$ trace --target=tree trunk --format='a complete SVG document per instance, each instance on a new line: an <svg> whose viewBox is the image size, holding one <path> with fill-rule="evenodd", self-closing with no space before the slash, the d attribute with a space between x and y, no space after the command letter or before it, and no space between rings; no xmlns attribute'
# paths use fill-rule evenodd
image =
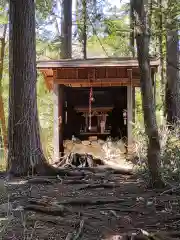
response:
<svg viewBox="0 0 180 240"><path fill-rule="evenodd" d="M6 40L7 26L9 25L5 24L4 27L3 35L1 39L0 40L1 44L0 59L0 115L2 130L3 139L4 143L4 147L6 150L7 146L7 135L6 124L5 117L4 104L2 94L3 91L2 86L2 79L3 75L4 61L5 54Z"/></svg>
<svg viewBox="0 0 180 240"><path fill-rule="evenodd" d="M87 57L87 5L86 0L82 0L83 12L83 35L82 33L83 39L82 39L83 41L83 58L86 59Z"/></svg>
<svg viewBox="0 0 180 240"><path fill-rule="evenodd" d="M165 84L164 67L164 61L163 44L164 35L163 30L164 32L163 23L163 12L162 7L163 9L162 3L163 5L163 0L159 0L158 5L159 9L160 7L159 20L159 32L158 36L159 44L160 62L160 76L161 90L160 95L161 93L161 97L163 109L164 111L165 94Z"/></svg>
<svg viewBox="0 0 180 240"><path fill-rule="evenodd" d="M145 131L148 137L149 142L148 143L148 162L150 173L151 181L150 183L152 187L161 187L164 185L162 181L159 169L160 155L160 144L159 140L158 129L156 119L155 109L153 97L153 91L151 75L150 64L149 47L150 37L147 25L147 16L145 12L144 0L135 0L131 2L133 6L133 11L135 18L135 30L137 49L138 59L140 71L140 83L142 98L142 104L144 115Z"/></svg>
<svg viewBox="0 0 180 240"><path fill-rule="evenodd" d="M61 25L62 35L61 58L66 59L70 59L72 56L72 0L66 0L62 1L62 20Z"/></svg>
<svg viewBox="0 0 180 240"><path fill-rule="evenodd" d="M61 50L61 58L64 59L71 59L72 57L72 0L64 0L62 3L62 10L61 33L62 37ZM59 94L59 101L63 101L63 102L59 102L59 112L61 119L59 126L59 137L60 153L62 157L64 153L64 147L63 143L64 137L65 119L63 115L64 115L64 107L65 109L64 103L64 95L64 87L63 85L59 85L58 88Z"/></svg>
<svg viewBox="0 0 180 240"><path fill-rule="evenodd" d="M9 70L10 74L9 97L9 122L8 120L9 127L8 138L9 142L8 161L7 171L10 176L20 176L29 174L52 175L56 175L58 174L63 175L67 174L76 175L76 173L72 173L67 170L57 169L49 165L44 157L40 140L39 126L37 106L36 79L36 61L35 38L35 7L34 0L17 0L19 1L10 0L9 21L10 21L9 28L10 29L9 34L10 43L9 54Z"/></svg>
<svg viewBox="0 0 180 240"><path fill-rule="evenodd" d="M172 124L177 123L180 119L180 92L179 94L180 89L179 68L179 46L178 31L177 20L172 15L170 19L170 16L167 32L167 46L166 44L167 55L166 76L167 74L166 93L166 109L167 119L168 123ZM171 9L175 6L173 4L170 0L168 4L169 9Z"/></svg>
<svg viewBox="0 0 180 240"><path fill-rule="evenodd" d="M134 0L130 0L130 32L131 30L130 35L130 45L132 56L133 57L135 57L135 43L134 24L135 21L132 7L133 6L132 1Z"/></svg>
<svg viewBox="0 0 180 240"><path fill-rule="evenodd" d="M36 79L36 69L35 24L35 5L34 0L17 0L19 1L10 0L9 19L10 22L9 27L10 48L9 46L9 70L10 74L9 97L9 127L8 138L9 142L8 161L8 170L9 174L20 176L21 175L31 174L34 172L43 172L44 166L47 164L44 157L40 140L38 115L37 106Z"/></svg>

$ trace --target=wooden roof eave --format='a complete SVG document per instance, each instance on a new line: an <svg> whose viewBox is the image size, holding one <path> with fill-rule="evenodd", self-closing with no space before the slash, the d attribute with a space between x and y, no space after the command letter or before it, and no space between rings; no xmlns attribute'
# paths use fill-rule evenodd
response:
<svg viewBox="0 0 180 240"><path fill-rule="evenodd" d="M65 59L57 61L38 61L37 64L37 68L40 69L45 69L52 68L50 69L69 68L89 68L94 67L98 68L103 67L110 67L129 68L135 68L139 67L138 60L135 58L101 58L97 59L85 59L87 60L79 59ZM153 58L155 59L150 59L150 63L151 67L155 67L157 68L160 64L159 59L157 59Z"/></svg>
<svg viewBox="0 0 180 240"><path fill-rule="evenodd" d="M84 81L79 81L77 78L76 81L69 82L68 80L62 79L58 79L56 78L56 74L57 70L62 69L69 69L92 68L122 68L127 70L128 69L135 69L139 68L138 62L137 59L129 58L125 58L111 59L105 58L107 59L89 59L85 60L71 59L56 61L41 61L37 62L37 68L41 71L44 76L46 86L49 91L53 90L53 87L54 83L63 84L74 87L89 87L89 85L87 81L89 79L84 79ZM126 82L122 81L118 82L113 80L109 82L105 81L102 79L93 83L93 86L99 87L108 86L126 86L128 85L128 81ZM158 71L157 70L159 65L159 61L158 59L154 59L150 61L151 68L153 69L154 72ZM134 79L134 81L132 81L134 87L138 87L139 85L139 79Z"/></svg>
<svg viewBox="0 0 180 240"><path fill-rule="evenodd" d="M54 85L53 76L53 72L51 68L50 70L52 71L50 75L49 72L49 68L48 70L46 69L40 69L40 71L43 75L46 87L47 88L49 92L53 90L53 83Z"/></svg>

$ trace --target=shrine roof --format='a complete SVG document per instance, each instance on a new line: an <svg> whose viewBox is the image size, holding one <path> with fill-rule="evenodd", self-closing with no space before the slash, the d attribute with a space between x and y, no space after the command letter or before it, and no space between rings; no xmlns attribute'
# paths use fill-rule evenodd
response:
<svg viewBox="0 0 180 240"><path fill-rule="evenodd" d="M37 68L39 69L52 68L50 69L59 68L79 68L98 67L121 67L125 68L132 67L137 67L139 66L137 58L126 57L122 57L120 58L94 58L83 60L85 59L67 59L55 60L57 61L51 60L37 61ZM150 65L153 67L158 67L159 65L159 59L155 58L150 58Z"/></svg>

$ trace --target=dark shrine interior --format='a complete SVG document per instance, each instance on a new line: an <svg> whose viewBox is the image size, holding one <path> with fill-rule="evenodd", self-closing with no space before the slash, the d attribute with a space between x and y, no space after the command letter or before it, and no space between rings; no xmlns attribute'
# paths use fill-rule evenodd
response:
<svg viewBox="0 0 180 240"><path fill-rule="evenodd" d="M81 140L87 140L91 136L97 136L98 139L106 140L109 136L113 139L121 139L127 136L126 114L127 106L127 87L123 86L124 87L92 87L92 99L90 96L90 88L79 87L75 88L69 87L65 87L65 113L64 120L65 124L64 129L64 139L72 139L72 136L74 136ZM90 105L90 98L92 103Z"/></svg>

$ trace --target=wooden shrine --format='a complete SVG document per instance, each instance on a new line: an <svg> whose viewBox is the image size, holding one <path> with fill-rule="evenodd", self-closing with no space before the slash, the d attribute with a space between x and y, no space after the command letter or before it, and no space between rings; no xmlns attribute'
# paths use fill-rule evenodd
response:
<svg viewBox="0 0 180 240"><path fill-rule="evenodd" d="M82 60L77 59L53 61L41 61L37 62L37 67L44 76L45 82L48 90L53 92L54 104L54 144L55 158L58 158L60 153L64 152L63 145L63 141L75 137L83 140L93 136L94 137L105 139L110 136L112 137L127 138L128 147L132 144L133 140L132 133L132 123L134 120L135 94L135 87L140 87L140 74L137 59L131 58L109 58L92 59ZM155 76L159 63L158 59L151 59L150 61L152 82L152 87L154 87L154 94L155 92Z"/></svg>

